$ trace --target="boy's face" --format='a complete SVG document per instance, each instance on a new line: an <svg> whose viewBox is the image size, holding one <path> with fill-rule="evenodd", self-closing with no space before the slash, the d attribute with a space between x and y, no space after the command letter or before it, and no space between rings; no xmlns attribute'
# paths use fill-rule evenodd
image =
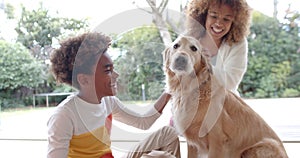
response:
<svg viewBox="0 0 300 158"><path fill-rule="evenodd" d="M232 23L234 19L234 14L230 6L226 5L211 5L209 9L208 10L207 19L206 17L206 22L205 26L207 31L212 37L218 46L221 43L222 39L229 31L231 27Z"/></svg>
<svg viewBox="0 0 300 158"><path fill-rule="evenodd" d="M101 98L105 96L113 96L116 94L117 90L117 78L119 75L114 70L113 63L110 57L107 53L103 53L100 58L96 66L94 76L94 86L96 94L98 98Z"/></svg>

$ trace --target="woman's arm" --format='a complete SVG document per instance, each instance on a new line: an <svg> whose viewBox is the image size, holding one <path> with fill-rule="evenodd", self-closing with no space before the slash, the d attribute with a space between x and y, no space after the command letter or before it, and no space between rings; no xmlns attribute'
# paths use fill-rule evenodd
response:
<svg viewBox="0 0 300 158"><path fill-rule="evenodd" d="M221 53L218 57L217 61L216 66L213 66L213 72L214 74L222 85L227 89L233 92L237 93L237 90L240 83L246 71L247 67L247 60L248 50L247 43L246 39L240 43L229 48L229 46L226 48L221 49L219 53Z"/></svg>

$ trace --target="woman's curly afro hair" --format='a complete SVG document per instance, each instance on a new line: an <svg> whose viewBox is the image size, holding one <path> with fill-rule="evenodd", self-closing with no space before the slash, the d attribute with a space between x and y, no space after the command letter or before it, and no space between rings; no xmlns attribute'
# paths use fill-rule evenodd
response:
<svg viewBox="0 0 300 158"><path fill-rule="evenodd" d="M203 26L205 26L207 14L209 9L210 5L227 5L231 7L234 13L234 20L232 24L231 28L227 35L223 39L230 44L239 42L240 41L245 37L249 35L250 31L251 14L252 10L247 3L246 0L192 0L189 4L187 12L187 16L192 17L192 18ZM187 22L187 27L190 29L198 29L196 28L192 28L196 26L190 21Z"/></svg>

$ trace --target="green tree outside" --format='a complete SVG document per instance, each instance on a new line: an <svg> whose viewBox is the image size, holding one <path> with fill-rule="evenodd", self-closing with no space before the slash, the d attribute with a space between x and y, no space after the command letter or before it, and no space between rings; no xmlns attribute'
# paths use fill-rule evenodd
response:
<svg viewBox="0 0 300 158"><path fill-rule="evenodd" d="M0 104L2 108L9 108L21 106L26 104L26 97L32 93L32 89L36 88L42 83L44 83L45 79L45 73L43 70L43 64L35 59L23 45L19 43L12 44L2 40L0 40L0 68L1 66L0 73Z"/></svg>
<svg viewBox="0 0 300 158"><path fill-rule="evenodd" d="M114 61L115 63L116 70L120 72L119 82L120 84L120 90L117 95L122 99L127 100L142 100L142 86L144 83L146 98L146 100L157 99L161 93L164 89L164 74L162 68L162 56L161 54L165 47L159 35L158 29L154 26L143 26L145 27L136 28L116 37L117 39L113 45L113 47L118 49L122 54Z"/></svg>
<svg viewBox="0 0 300 158"><path fill-rule="evenodd" d="M72 89L65 85L57 85L53 77L49 72L49 62L50 53L57 42L67 36L80 33L86 31L88 24L87 19L81 20L51 16L47 9L43 7L41 2L39 9L27 10L23 5L20 19L16 19L14 15L14 6L7 4L4 7L7 19L17 21L17 25L15 29L18 34L17 40L15 44L9 44L3 40L1 46L2 50L6 50L11 54L4 56L4 52L0 52L1 54L1 71L4 71L1 76L2 87L0 85L1 101L1 106L5 108L32 104L32 93L55 92L59 92L72 91ZM31 61L25 60L24 63L17 62L23 55L26 59L29 55ZM28 74L33 74L29 76L25 76Z"/></svg>
<svg viewBox="0 0 300 158"><path fill-rule="evenodd" d="M300 96L300 90L299 88L300 78L296 76L300 74L299 64L300 54L296 51L300 48L299 28L292 30L288 29L276 19L265 16L258 12L253 13L253 23L251 27L251 34L248 39L249 43L248 69L240 86L240 90L243 96L248 98L293 97Z"/></svg>
<svg viewBox="0 0 300 158"><path fill-rule="evenodd" d="M72 18L68 18L56 17L50 15L48 10L42 6L42 2L39 8L34 10L27 10L23 5L22 10L21 18L19 19L17 27L15 29L18 34L17 41L21 43L26 47L31 50L31 51L36 58L44 60L49 59L49 54L51 51L52 45L54 40L59 40L63 34L69 33L70 34L74 34L85 31L88 25L87 19L77 20Z"/></svg>

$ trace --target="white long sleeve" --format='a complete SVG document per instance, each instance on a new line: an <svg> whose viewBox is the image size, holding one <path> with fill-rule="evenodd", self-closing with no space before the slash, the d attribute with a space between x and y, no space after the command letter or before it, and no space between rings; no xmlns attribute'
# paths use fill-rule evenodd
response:
<svg viewBox="0 0 300 158"><path fill-rule="evenodd" d="M248 44L246 38L243 38L245 39L238 43L231 46L223 42L220 48L219 49L217 56L217 60L215 65L213 65L213 73L216 77L219 82L227 89L238 95L239 95L238 91L237 90L240 83L245 73L247 68Z"/></svg>
<svg viewBox="0 0 300 158"><path fill-rule="evenodd" d="M148 111L145 111L147 112L141 114L133 111L129 109L122 104L118 98L114 97L104 99L107 101L110 100L111 103L113 119L131 126L141 129L145 130L150 128L155 121L159 118L161 114L153 107Z"/></svg>
<svg viewBox="0 0 300 158"><path fill-rule="evenodd" d="M139 114L132 111L127 108L120 102L118 98L114 97L104 97L101 102L101 104L91 104L86 102L75 95L73 95L64 100L57 108L54 113L49 119L47 124L48 128L48 152L47 157L50 158L67 157L69 150L70 142L73 136L76 136L88 133L98 128L106 125L106 121L108 116L112 115L113 119L114 119L131 126L142 129L147 129L151 127L151 126L160 115L153 106L147 113L143 114Z"/></svg>

